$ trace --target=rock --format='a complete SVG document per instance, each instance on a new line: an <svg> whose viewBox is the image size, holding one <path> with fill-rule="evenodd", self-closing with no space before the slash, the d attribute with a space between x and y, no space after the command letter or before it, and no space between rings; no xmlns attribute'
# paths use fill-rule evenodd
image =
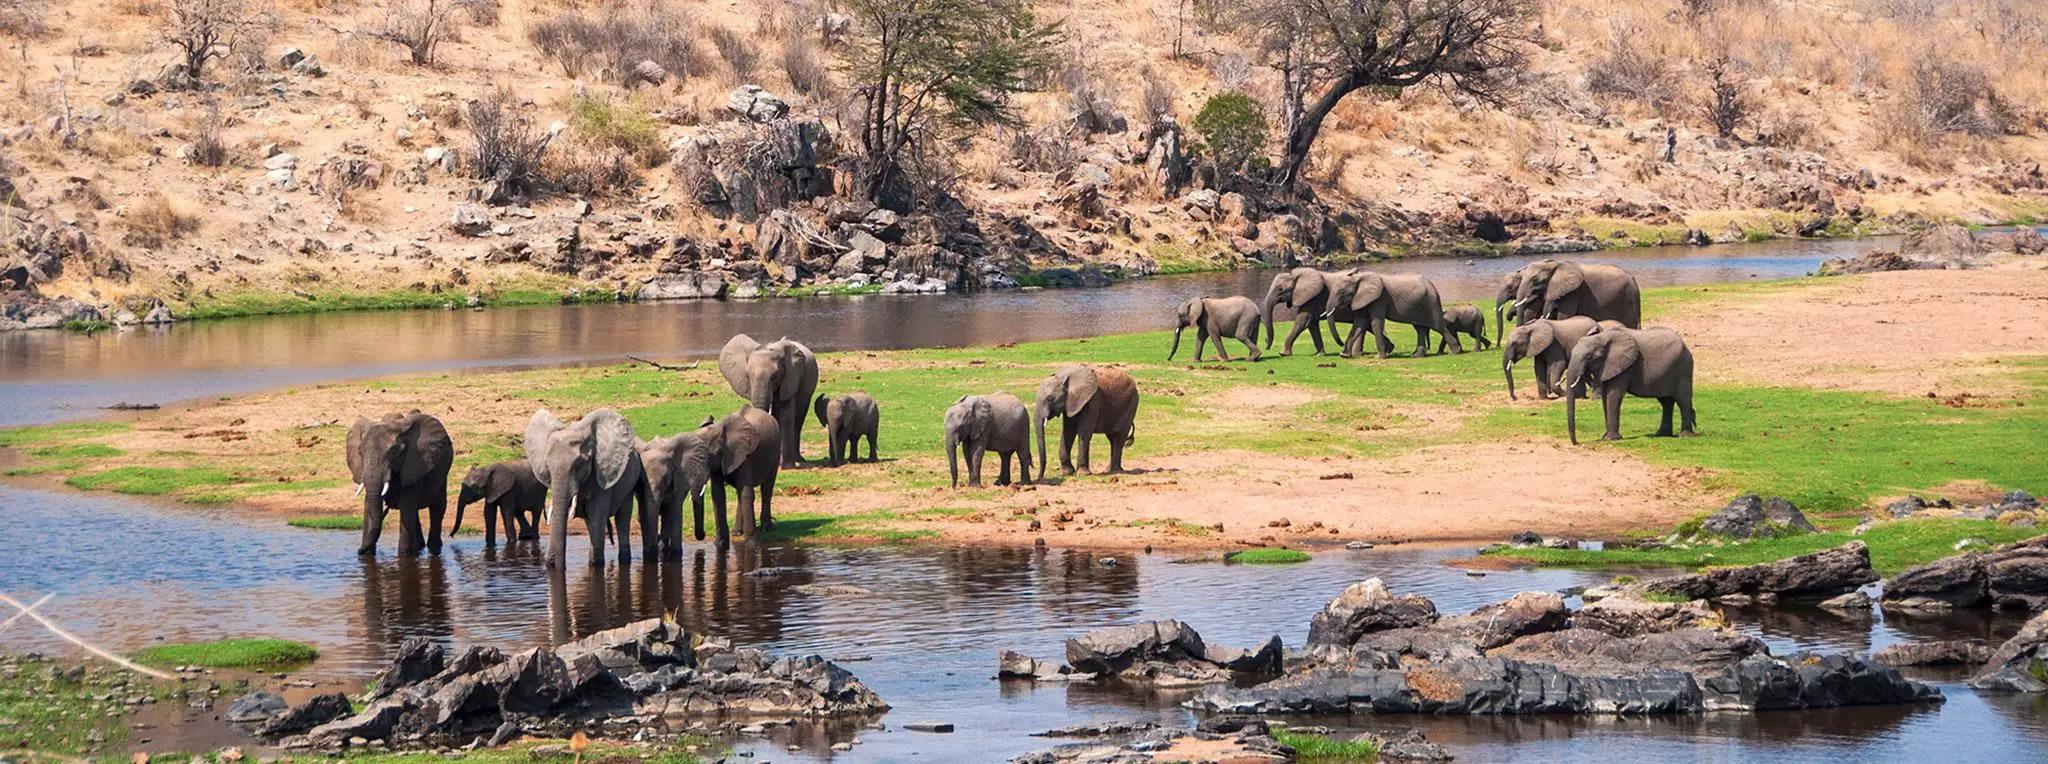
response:
<svg viewBox="0 0 2048 764"><path fill-rule="evenodd" d="M289 705L282 697L266 691L259 690L237 698L231 703L223 716L224 720L233 723L259 723L268 721L284 713L289 709Z"/></svg>
<svg viewBox="0 0 2048 764"><path fill-rule="evenodd" d="M1968 685L1971 689L2028 693L2048 692L2048 656L2042 656L2042 647L2048 640L2048 612L2032 618L2010 639L2001 645L1986 659L1984 668L1969 680Z"/></svg>
<svg viewBox="0 0 2048 764"><path fill-rule="evenodd" d="M1230 671L1259 674L1278 674L1282 671L1284 649L1280 637L1275 635L1256 649L1248 649L1205 645L1204 660Z"/></svg>
<svg viewBox="0 0 2048 764"><path fill-rule="evenodd" d="M404 715L418 709L419 699L408 693L398 693L373 702L360 712L316 727L306 734L313 744L321 746L334 746L359 739L366 740L381 740L389 738Z"/></svg>
<svg viewBox="0 0 2048 764"><path fill-rule="evenodd" d="M1088 265L1077 269L1067 268L1051 268L1037 271L1036 275L1050 288L1097 288L1111 286L1114 282L1113 278L1093 265Z"/></svg>
<svg viewBox="0 0 2048 764"><path fill-rule="evenodd" d="M1441 745L1429 742L1420 730L1410 730L1398 736L1372 736L1378 750L1378 759L1397 761L1448 761L1453 759L1452 755Z"/></svg>
<svg viewBox="0 0 2048 764"><path fill-rule="evenodd" d="M409 637L402 642L392 664L372 677L375 688L368 696L373 700L390 696L398 691L440 674L446 666L444 649L437 643L420 637Z"/></svg>
<svg viewBox="0 0 2048 764"><path fill-rule="evenodd" d="M1527 548L1540 546L1544 540L1540 535L1532 531L1523 531L1509 537L1508 545L1519 548Z"/></svg>
<svg viewBox="0 0 2048 764"><path fill-rule="evenodd" d="M465 202L456 205L453 211L450 223L451 230L460 235L473 237L482 235L490 231L492 223L488 210L478 203Z"/></svg>
<svg viewBox="0 0 2048 764"><path fill-rule="evenodd" d="M558 654L545 648L534 648L514 655L505 662L478 675L479 682L490 686L497 696L499 706L504 712L522 714L545 714L570 697L573 689L568 666Z"/></svg>
<svg viewBox="0 0 2048 764"><path fill-rule="evenodd" d="M1206 649L1199 634L1185 624L1174 619L1098 630L1066 641L1066 660L1076 671L1101 675L1114 674L1146 661L1185 661L1206 659Z"/></svg>
<svg viewBox="0 0 2048 764"><path fill-rule="evenodd" d="M1852 541L1839 547L1771 563L1742 567L1710 570L1695 574L1656 579L1633 585L1644 592L1684 596L1690 599L1711 599L1733 595L1755 596L1768 594L1780 597L1821 599L1854 590L1879 578L1871 567L1867 545L1860 541Z"/></svg>
<svg viewBox="0 0 2048 764"><path fill-rule="evenodd" d="M1221 197L1219 193L1210 189L1202 189L1191 192L1183 197L1181 201L1183 206L1191 210L1198 210L1204 213L1213 213L1221 203Z"/></svg>
<svg viewBox="0 0 2048 764"><path fill-rule="evenodd" d="M658 63L652 60L643 60L633 66L631 73L631 82L658 86L666 82L669 76L667 70Z"/></svg>
<svg viewBox="0 0 2048 764"><path fill-rule="evenodd" d="M1820 608L1851 614L1868 615L1874 601L1867 595L1860 591L1853 591L1823 601L1818 604Z"/></svg>
<svg viewBox="0 0 2048 764"><path fill-rule="evenodd" d="M1109 721L1105 722L1074 725L1032 734L1033 737L1070 738L1089 738L1125 735L1157 729L1158 725L1151 722L1137 722Z"/></svg>
<svg viewBox="0 0 2048 764"><path fill-rule="evenodd" d="M604 668L623 673L635 673L654 670L666 666L694 667L697 662L691 643L692 636L677 623L660 619L648 619L617 628L599 632L557 648L556 652L563 660L572 662L583 656L595 657Z"/></svg>
<svg viewBox="0 0 2048 764"><path fill-rule="evenodd" d="M327 71L316 55L308 54L301 60L290 66L290 71L296 75L318 78L326 75Z"/></svg>
<svg viewBox="0 0 2048 764"><path fill-rule="evenodd" d="M2018 509L2023 510L2040 508L2040 502L2034 497L2023 490L2016 489L2009 492L2002 497L1999 504L2000 508Z"/></svg>
<svg viewBox="0 0 2048 764"><path fill-rule="evenodd" d="M1908 517L1928 507L1927 503L1920 497L1916 495L1910 495L1904 498L1895 501L1886 506L1886 512L1895 519L1902 519Z"/></svg>
<svg viewBox="0 0 2048 764"><path fill-rule="evenodd" d="M726 108L746 120L756 122L769 122L786 116L789 110L789 104L784 100L766 91L757 85L747 84L738 87L729 94L726 103Z"/></svg>
<svg viewBox="0 0 2048 764"><path fill-rule="evenodd" d="M634 294L633 300L642 302L689 299L713 299L726 297L729 284L724 275L714 272L685 270L679 273L655 277L646 281Z"/></svg>
<svg viewBox="0 0 2048 764"><path fill-rule="evenodd" d="M1872 654L1871 659L1882 664L1895 667L1920 666L1982 666L1989 660L1995 651L1995 647L1980 640L1947 640L1932 642L1895 644L1879 650Z"/></svg>
<svg viewBox="0 0 2048 764"><path fill-rule="evenodd" d="M253 734L259 737L272 738L308 730L349 715L352 709L349 699L341 693L324 693L313 697L303 704L291 708L258 727Z"/></svg>
<svg viewBox="0 0 2048 764"><path fill-rule="evenodd" d="M1815 528L1791 502L1778 497L1772 497L1767 501L1754 494L1739 497L1723 508L1707 516L1701 523L1702 532L1715 536L1734 539L1772 538L1814 532Z"/></svg>
<svg viewBox="0 0 2048 764"><path fill-rule="evenodd" d="M998 679L1033 679L1048 678L1060 674L1060 667L1014 651L1004 650L999 655Z"/></svg>
<svg viewBox="0 0 2048 764"><path fill-rule="evenodd" d="M913 722L903 725L903 729L910 731L915 731L933 733L951 733L956 729L952 723L925 721L923 722Z"/></svg>
<svg viewBox="0 0 2048 764"><path fill-rule="evenodd" d="M296 169L298 162L297 155L287 152L282 152L266 158L263 166L268 170L283 170Z"/></svg>
<svg viewBox="0 0 2048 764"><path fill-rule="evenodd" d="M1312 619L1307 642L1310 647L1325 645L1348 647L1365 635L1380 631L1424 625L1436 621L1438 616L1434 603L1418 594L1393 595L1379 578L1373 578L1350 586Z"/></svg>
<svg viewBox="0 0 2048 764"><path fill-rule="evenodd" d="M280 54L278 60L279 68L288 70L290 69L306 58L306 54L298 47L287 47Z"/></svg>
<svg viewBox="0 0 2048 764"><path fill-rule="evenodd" d="M1985 607L2011 608L2031 613L2048 608L2048 536L2040 536L1993 550L1952 557L1902 572L1886 582L1881 601L1882 607L1906 611Z"/></svg>
<svg viewBox="0 0 2048 764"><path fill-rule="evenodd" d="M1587 604L1572 616L1572 627L1599 631L1617 637L1624 638L1683 629L1710 627L1719 625L1719 619L1703 601L1695 600L1679 603L1651 601L1632 589L1624 589L1614 595Z"/></svg>

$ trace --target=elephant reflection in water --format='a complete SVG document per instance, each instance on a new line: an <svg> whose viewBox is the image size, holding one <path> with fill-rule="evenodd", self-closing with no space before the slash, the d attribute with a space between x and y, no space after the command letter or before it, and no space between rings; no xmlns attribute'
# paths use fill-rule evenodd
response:
<svg viewBox="0 0 2048 764"><path fill-rule="evenodd" d="M1057 550L1035 548L1039 601L1051 611L1090 621L1109 616L1104 606L1122 607L1135 600L1139 589L1138 555L1125 553L1104 555L1080 550ZM1115 560L1113 565L1104 560Z"/></svg>
<svg viewBox="0 0 2048 764"><path fill-rule="evenodd" d="M394 650L406 637L421 637L447 642L454 634L449 580L442 558L402 556L388 560L361 558L362 571L363 631L369 644L382 646L386 651Z"/></svg>
<svg viewBox="0 0 2048 764"><path fill-rule="evenodd" d="M753 577L745 574L764 567L808 567L808 555L800 550L768 550L747 542L726 548L698 547L679 560L645 561L638 565L589 568L580 574L548 569L550 641L559 645L597 631L670 614L692 632L725 636L744 642L774 641L782 637L782 611L787 590L801 579L784 576Z"/></svg>

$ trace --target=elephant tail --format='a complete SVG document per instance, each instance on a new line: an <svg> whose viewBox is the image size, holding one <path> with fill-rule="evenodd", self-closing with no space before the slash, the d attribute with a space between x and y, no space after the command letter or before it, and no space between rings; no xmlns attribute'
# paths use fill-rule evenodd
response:
<svg viewBox="0 0 2048 764"><path fill-rule="evenodd" d="M1136 430L1135 423L1126 431L1122 445L1128 447L1134 444Z"/></svg>

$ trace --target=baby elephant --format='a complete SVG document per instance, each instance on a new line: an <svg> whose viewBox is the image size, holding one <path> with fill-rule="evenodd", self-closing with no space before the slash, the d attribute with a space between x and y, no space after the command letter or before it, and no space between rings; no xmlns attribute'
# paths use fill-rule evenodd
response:
<svg viewBox="0 0 2048 764"><path fill-rule="evenodd" d="M1191 325L1197 327L1196 362L1202 361L1203 345L1213 338L1217 351L1224 361L1232 361L1223 340L1227 335L1247 345L1250 360L1259 361L1262 354L1256 340L1262 319L1259 306L1246 296L1228 297L1200 297L1185 302L1178 308L1176 328L1172 347L1167 360L1171 361L1178 349L1183 330Z"/></svg>
<svg viewBox="0 0 2048 764"><path fill-rule="evenodd" d="M1605 416L1604 440L1619 440L1620 408L1625 394L1657 399L1662 406L1662 421L1656 436L1671 437L1674 405L1682 414L1681 436L1695 436L1695 419L1693 403L1693 355L1678 333L1668 328L1636 329L1600 327L1579 341L1570 356L1565 375L1568 430L1572 444L1577 444L1575 406L1580 391L1589 385L1602 402Z"/></svg>
<svg viewBox="0 0 2048 764"><path fill-rule="evenodd" d="M459 531L465 506L480 500L484 502L484 539L487 546L494 546L498 523L502 518L505 542L509 545L517 540L536 540L540 514L546 506L548 487L539 481L525 459L475 466L467 473L461 484L452 534Z"/></svg>
<svg viewBox="0 0 2048 764"><path fill-rule="evenodd" d="M828 465L836 467L845 462L857 460L857 442L864 437L868 448L868 462L877 461L876 444L879 416L877 402L865 392L853 392L834 397L822 394L814 400L814 412L828 439Z"/></svg>
<svg viewBox="0 0 2048 764"><path fill-rule="evenodd" d="M963 446L967 452L969 487L981 487L981 470L985 453L992 450L1000 455L1001 469L996 485L1010 484L1010 463L1013 455L1017 457L1019 483L1030 483L1030 427L1031 419L1023 401L1008 393L995 393L983 396L964 396L946 411L944 441L948 456L952 487L959 487L958 454Z"/></svg>
<svg viewBox="0 0 2048 764"><path fill-rule="evenodd" d="M1481 350L1491 347L1493 343L1486 337L1484 313L1475 307L1470 305L1456 305L1443 310L1445 333L1439 337L1437 352L1441 354L1445 352L1447 339L1452 334L1463 334L1471 336L1475 341L1476 347Z"/></svg>

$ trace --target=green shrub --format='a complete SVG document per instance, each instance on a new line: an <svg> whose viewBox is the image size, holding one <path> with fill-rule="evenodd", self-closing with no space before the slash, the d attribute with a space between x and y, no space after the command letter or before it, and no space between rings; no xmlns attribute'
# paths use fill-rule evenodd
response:
<svg viewBox="0 0 2048 764"><path fill-rule="evenodd" d="M613 102L587 96L577 96L569 101L571 134L592 145L618 150L631 156L645 167L657 167L668 155L661 143L661 122L653 117L648 110L635 101Z"/></svg>
<svg viewBox="0 0 2048 764"><path fill-rule="evenodd" d="M1260 155L1266 142L1267 124L1263 110L1257 101L1241 93L1230 91L1211 96L1196 117L1192 125L1202 137L1219 170L1231 173L1240 173Z"/></svg>

